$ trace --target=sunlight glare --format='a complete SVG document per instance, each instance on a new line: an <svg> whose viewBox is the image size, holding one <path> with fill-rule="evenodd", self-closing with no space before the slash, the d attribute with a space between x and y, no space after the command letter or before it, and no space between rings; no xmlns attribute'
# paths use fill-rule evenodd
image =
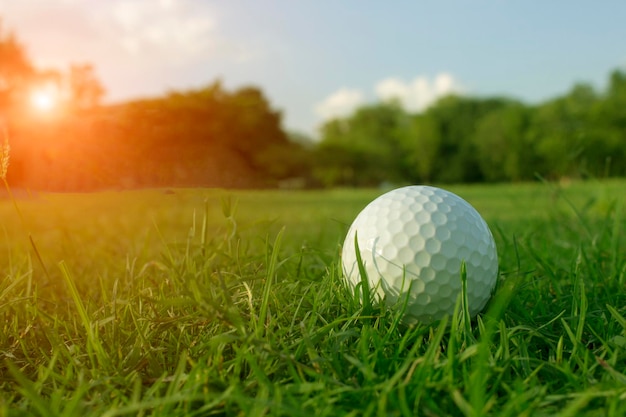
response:
<svg viewBox="0 0 626 417"><path fill-rule="evenodd" d="M52 93L48 91L44 91L40 90L41 91L34 91L31 95L31 102L32 106L38 110L43 111L49 111L55 107L56 101Z"/></svg>

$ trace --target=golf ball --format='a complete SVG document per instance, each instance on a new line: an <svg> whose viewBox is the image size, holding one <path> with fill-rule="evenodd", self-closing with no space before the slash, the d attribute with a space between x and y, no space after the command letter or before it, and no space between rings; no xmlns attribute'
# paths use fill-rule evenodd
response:
<svg viewBox="0 0 626 417"><path fill-rule="evenodd" d="M390 191L374 200L359 213L349 229L342 250L342 264L345 277L353 288L361 281L356 254L355 237L370 287L376 297L383 298L390 305L406 305L404 320L408 323L420 322L427 324L452 314L457 300L462 291L461 266L465 262L468 306L470 314L474 316L482 310L491 296L496 283L498 271L498 260L496 246L490 229L478 212L467 202L451 192L431 186L409 186Z"/></svg>

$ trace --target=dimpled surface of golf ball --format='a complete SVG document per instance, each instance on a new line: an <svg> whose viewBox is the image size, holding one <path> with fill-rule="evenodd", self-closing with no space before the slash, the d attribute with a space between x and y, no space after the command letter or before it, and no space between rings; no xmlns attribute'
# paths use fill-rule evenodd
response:
<svg viewBox="0 0 626 417"><path fill-rule="evenodd" d="M482 310L491 296L497 280L498 270L498 260L496 246L490 229L478 212L466 201L451 192L431 186L409 186L390 191L374 200L359 213L349 229L342 250L342 261L345 277L353 288L361 281L356 255L355 235L370 287L377 297L384 298L389 305L406 305L404 321L410 323L419 322L427 324L452 314L457 300L462 291L461 266L464 261L466 270L468 308L472 317Z"/></svg>

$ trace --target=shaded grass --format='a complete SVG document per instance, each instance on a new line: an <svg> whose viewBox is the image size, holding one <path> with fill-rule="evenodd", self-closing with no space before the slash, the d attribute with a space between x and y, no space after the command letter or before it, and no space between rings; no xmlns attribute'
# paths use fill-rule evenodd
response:
<svg viewBox="0 0 626 417"><path fill-rule="evenodd" d="M340 244L351 219L378 191L371 190L298 193L179 190L173 195L152 191L82 195L50 195L18 202L51 276L45 277L16 224L6 220L15 215L0 204L5 239L0 286L0 415L107 415L400 415L626 415L626 319L624 205L613 190L624 183L613 182L605 184L531 185L520 187L451 187L482 211L494 230L500 257L501 281L487 311L470 323L461 299L453 316L431 326L402 327L398 313L374 302L362 304L343 284L338 254Z"/></svg>

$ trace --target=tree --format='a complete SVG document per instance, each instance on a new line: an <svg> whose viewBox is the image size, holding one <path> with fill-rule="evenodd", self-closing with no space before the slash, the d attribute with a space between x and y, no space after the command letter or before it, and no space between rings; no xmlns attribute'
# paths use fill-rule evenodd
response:
<svg viewBox="0 0 626 417"><path fill-rule="evenodd" d="M361 167L360 165L362 161L358 150L351 147L350 142L347 138L349 134L349 123L347 119L333 119L323 124L321 128L321 140L316 149L316 161L313 172L315 178L325 186L344 185L356 185L356 173Z"/></svg>
<svg viewBox="0 0 626 417"><path fill-rule="evenodd" d="M591 86L584 84L577 84L567 95L553 99L539 105L532 110L529 126L528 135L529 142L533 144L537 159L536 169L542 176L557 178L565 176L572 177L578 177L585 174L581 162L585 159L584 165L588 165L590 161L586 158L591 150L590 145L599 140L597 126L593 120L594 109L597 103L598 97ZM592 164L596 164L598 160L594 159Z"/></svg>
<svg viewBox="0 0 626 417"><path fill-rule="evenodd" d="M5 32L0 21L0 111L7 112L14 105L16 100L33 76L35 71L31 62L26 53L25 49L12 32Z"/></svg>
<svg viewBox="0 0 626 417"><path fill-rule="evenodd" d="M274 170L274 164L285 164L277 149L284 148L289 144L287 136L281 125L282 116L280 112L272 109L268 101L264 96L261 90L255 87L243 87L226 96L223 108L222 119L220 125L223 130L220 140L227 141L229 147L238 153L248 164L251 168L261 173L267 173ZM276 158L271 157L272 152L276 154Z"/></svg>
<svg viewBox="0 0 626 417"><path fill-rule="evenodd" d="M90 64L75 64L70 66L68 79L70 98L70 102L73 108L78 109L87 109L95 107L100 104L100 101L106 91L95 74L94 67Z"/></svg>
<svg viewBox="0 0 626 417"><path fill-rule="evenodd" d="M377 185L384 182L402 182L406 180L410 168L403 144L408 140L404 137L409 131L410 117L398 103L392 101L361 107L349 117L326 122L321 128L322 138L319 145L318 160L321 165L317 170L318 177L326 184L367 185Z"/></svg>
<svg viewBox="0 0 626 417"><path fill-rule="evenodd" d="M536 162L535 157L536 153L532 143L528 142L527 129L529 121L529 109L520 102L511 102L504 107L492 111L488 113L478 121L473 140L476 146L478 163L486 181L514 181L529 180L533 178Z"/></svg>
<svg viewBox="0 0 626 417"><path fill-rule="evenodd" d="M418 114L413 117L408 134L405 139L403 145L410 170L409 178L415 183L426 182L431 182L436 174L435 170L437 169L440 149L442 141L441 132L438 124L434 117L424 114Z"/></svg>
<svg viewBox="0 0 626 417"><path fill-rule="evenodd" d="M28 56L25 48L18 40L13 32L5 32L0 24L0 112L11 113L24 109L32 89L39 88L52 87L59 92L59 97L65 96L69 97L68 103L70 108L77 109L91 108L98 104L105 91L95 74L95 70L91 64L78 64L72 65L67 73L54 69L40 69L35 67ZM13 115L18 118L24 115Z"/></svg>
<svg viewBox="0 0 626 417"><path fill-rule="evenodd" d="M425 140L428 145L430 162L431 166L429 180L440 182L475 182L483 180L477 156L476 143L473 139L477 125L481 118L493 111L502 107L509 103L507 99L497 98L483 99L451 95L442 98L424 112L422 119L429 119L428 122L419 122L425 125L421 128L426 132ZM421 138L417 137L415 144L419 147Z"/></svg>
<svg viewBox="0 0 626 417"><path fill-rule="evenodd" d="M602 169L598 171L598 175L626 175L626 71L622 70L615 70L610 75L607 90L595 107L594 120L600 131L597 133L602 135L602 141L606 148L604 154L597 157L602 160Z"/></svg>

